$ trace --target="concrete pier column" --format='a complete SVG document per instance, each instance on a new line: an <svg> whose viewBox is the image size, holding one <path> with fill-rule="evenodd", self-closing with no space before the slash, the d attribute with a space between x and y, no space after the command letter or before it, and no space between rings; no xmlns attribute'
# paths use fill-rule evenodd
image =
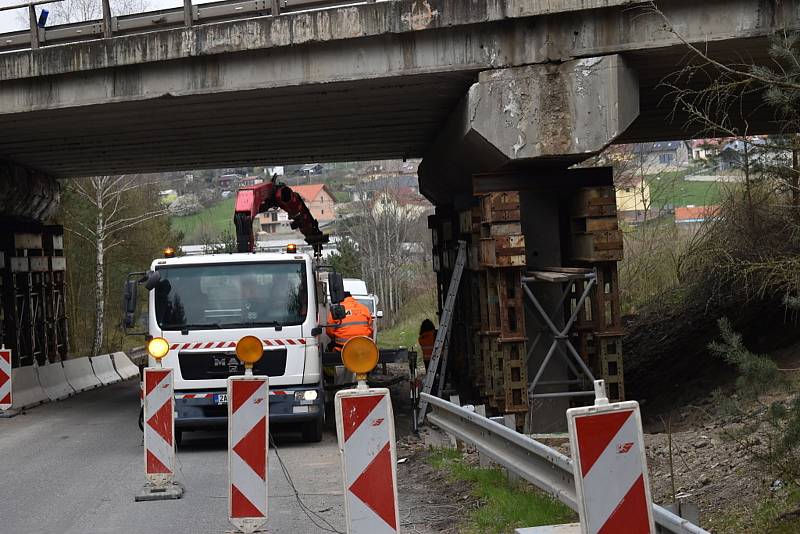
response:
<svg viewBox="0 0 800 534"><path fill-rule="evenodd" d="M433 201L452 202L454 197L471 195L467 177L477 173L491 172L522 163L526 165L568 166L586 159L602 151L627 129L639 114L639 87L636 75L619 54L553 64L543 64L481 72L478 83L472 85L419 167L421 191Z"/></svg>

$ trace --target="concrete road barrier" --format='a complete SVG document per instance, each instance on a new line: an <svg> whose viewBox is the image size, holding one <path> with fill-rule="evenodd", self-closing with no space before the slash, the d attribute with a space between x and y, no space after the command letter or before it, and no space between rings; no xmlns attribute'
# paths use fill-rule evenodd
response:
<svg viewBox="0 0 800 534"><path fill-rule="evenodd" d="M135 377L139 377L139 369L127 356L124 352L116 352L112 354L113 362L117 372L124 381Z"/></svg>
<svg viewBox="0 0 800 534"><path fill-rule="evenodd" d="M68 384L62 363L51 363L37 368L39 381L40 384L51 401L54 401L66 398L74 394L75 390Z"/></svg>
<svg viewBox="0 0 800 534"><path fill-rule="evenodd" d="M90 358L85 357L74 359L63 362L64 371L68 382L73 389L78 392L100 387L102 384L95 375L91 363Z"/></svg>
<svg viewBox="0 0 800 534"><path fill-rule="evenodd" d="M111 358L112 357L108 354L98 356L89 358L95 375L103 385L107 385L121 381L122 377L118 374L114 368Z"/></svg>
<svg viewBox="0 0 800 534"><path fill-rule="evenodd" d="M16 368L12 370L12 385L13 391L12 408L17 409L25 408L33 406L49 401L49 398L40 385L37 374L37 369L33 366L26 366L24 367Z"/></svg>

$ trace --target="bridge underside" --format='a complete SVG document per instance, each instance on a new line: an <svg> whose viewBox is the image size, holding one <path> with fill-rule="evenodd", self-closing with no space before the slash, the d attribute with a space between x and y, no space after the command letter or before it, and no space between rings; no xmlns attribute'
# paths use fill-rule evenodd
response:
<svg viewBox="0 0 800 534"><path fill-rule="evenodd" d="M232 167L258 163L305 163L311 161L348 161L412 157L423 155L452 110L477 78L477 72L461 72L277 88L175 97L167 95L157 98L31 112L15 115L0 115L0 155L58 177Z"/></svg>

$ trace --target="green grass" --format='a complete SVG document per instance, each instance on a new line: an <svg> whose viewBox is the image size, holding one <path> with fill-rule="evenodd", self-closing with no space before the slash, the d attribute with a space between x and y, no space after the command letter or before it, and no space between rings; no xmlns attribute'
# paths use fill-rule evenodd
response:
<svg viewBox="0 0 800 534"><path fill-rule="evenodd" d="M423 320L428 318L436 323L436 299L435 292L431 291L414 298L396 314L396 322L391 328L378 330L378 344L380 348L412 347L416 345L420 326Z"/></svg>
<svg viewBox="0 0 800 534"><path fill-rule="evenodd" d="M527 484L509 482L504 472L499 469L482 469L468 465L457 450L445 449L434 449L428 459L431 465L436 469L446 471L452 481L465 481L471 484L473 495L480 500L481 506L471 512L465 519L465 523L460 530L466 533L497 534L513 532L515 528L560 524L576 521L575 514L564 505Z"/></svg>
<svg viewBox="0 0 800 534"><path fill-rule="evenodd" d="M682 207L690 205L700 206L717 204L720 200L725 187L730 185L717 182L694 182L684 180L682 176L670 173L657 176L652 176L648 178L650 186L651 200L653 208L662 208L667 205Z"/></svg>
<svg viewBox="0 0 800 534"><path fill-rule="evenodd" d="M181 232L184 236L184 244L198 239L201 233L211 237L217 236L226 231L235 234L233 222L235 203L235 198L228 198L196 214L180 217L172 217L170 220L172 230L176 232Z"/></svg>
<svg viewBox="0 0 800 534"><path fill-rule="evenodd" d="M709 515L707 527L712 531L721 534L736 534L744 532L755 534L795 534L800 531L800 488L791 485L776 492L760 502L753 505L740 507L735 511L719 514Z"/></svg>

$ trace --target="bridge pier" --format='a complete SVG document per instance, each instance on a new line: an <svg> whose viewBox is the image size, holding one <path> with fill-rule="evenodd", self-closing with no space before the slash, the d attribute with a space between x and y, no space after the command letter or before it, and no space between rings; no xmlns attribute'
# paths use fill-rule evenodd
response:
<svg viewBox="0 0 800 534"><path fill-rule="evenodd" d="M32 365L36 361L39 365L64 359L67 352L67 334L65 288L65 262L63 250L63 228L44 224L54 216L60 202L60 187L55 178L7 160L0 160L0 257L0 343L12 349L13 367Z"/></svg>
<svg viewBox="0 0 800 534"><path fill-rule="evenodd" d="M592 292L585 313L579 313L578 330L571 341L597 378L606 375L607 364L601 358L597 334L619 336L619 324L600 324L609 315L619 318L618 299L604 296L606 290L616 296L616 259L621 258L622 246L614 209L613 177L610 169L568 169L602 151L627 129L639 115L639 85L635 74L619 55L482 72L452 115L420 166L420 188L438 207L431 222L442 303L453 262L453 251L458 238L470 241L472 252L456 310L450 352L453 383L463 398L484 401L501 412L517 414L518 426L535 433L566 430L565 411L578 396L554 396L581 388L566 359L556 353L540 375L539 371L552 345L546 326L529 305L523 305L522 278L530 271L559 268L599 270L615 280ZM572 293L560 309L564 283L532 284L531 289L548 313L554 310L553 323L561 330L578 296ZM589 213L576 207L581 198L605 198L601 211ZM542 385L536 388L536 394L555 395L528 399L528 385L538 373ZM620 366L617 396L623 397ZM613 310L606 314L606 300ZM592 233L601 226L604 233Z"/></svg>

